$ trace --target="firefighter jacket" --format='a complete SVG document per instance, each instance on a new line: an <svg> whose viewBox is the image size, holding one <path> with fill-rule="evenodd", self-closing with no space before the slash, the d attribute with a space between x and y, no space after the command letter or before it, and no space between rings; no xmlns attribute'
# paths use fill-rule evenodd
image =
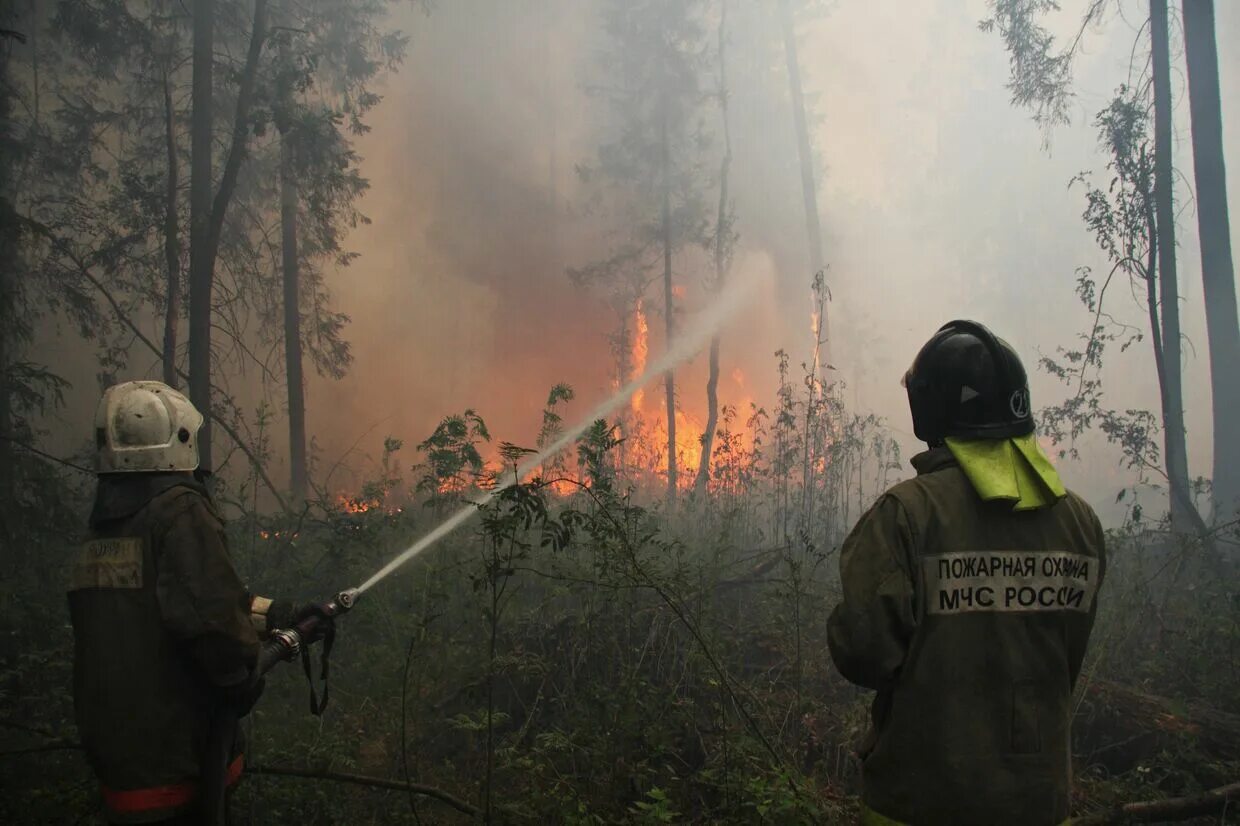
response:
<svg viewBox="0 0 1240 826"><path fill-rule="evenodd" d="M188 473L141 473L101 477L90 522L91 534L72 565L68 599L75 638L74 689L76 720L89 763L102 783L107 816L115 822L146 822L188 810L196 804L201 762L213 716L228 689L247 683L258 652L258 638L250 617L250 597L233 568L226 546L222 522L206 492ZM229 771L230 782L241 772L239 739Z"/></svg>
<svg viewBox="0 0 1240 826"><path fill-rule="evenodd" d="M829 647L838 670L851 682L876 690L869 733L861 748L864 804L889 820L912 824L1009 824L1013 826L1052 826L1069 817L1071 700L1096 612L1096 594L1104 573L1104 535L1097 516L1085 502L1070 492L1049 507L1015 512L1010 503L982 501L946 447L914 456L917 477L894 486L861 518L840 552L843 599L829 617Z"/></svg>

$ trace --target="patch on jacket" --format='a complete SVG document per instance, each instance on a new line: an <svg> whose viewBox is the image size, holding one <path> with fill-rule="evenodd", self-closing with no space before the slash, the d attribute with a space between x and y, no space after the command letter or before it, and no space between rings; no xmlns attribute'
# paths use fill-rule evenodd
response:
<svg viewBox="0 0 1240 826"><path fill-rule="evenodd" d="M72 567L69 590L93 588L116 588L135 589L143 587L143 539L136 537L122 537L90 540L84 543Z"/></svg>
<svg viewBox="0 0 1240 826"><path fill-rule="evenodd" d="M1085 555L1065 552L979 551L925 556L923 562L927 614L955 614L973 612L1077 611L1088 612L1092 606L1098 580L1098 559Z"/></svg>

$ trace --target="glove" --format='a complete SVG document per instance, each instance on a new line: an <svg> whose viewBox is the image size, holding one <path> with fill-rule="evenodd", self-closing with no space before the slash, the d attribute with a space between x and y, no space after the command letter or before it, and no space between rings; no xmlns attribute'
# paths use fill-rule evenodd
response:
<svg viewBox="0 0 1240 826"><path fill-rule="evenodd" d="M334 619L327 606L321 603L310 603L295 607L293 611L292 622L302 636L304 644L309 645L324 639L334 628Z"/></svg>
<svg viewBox="0 0 1240 826"><path fill-rule="evenodd" d="M271 601L266 611L266 631L270 632L275 630L291 628L294 624L294 616L298 609L291 600L278 599Z"/></svg>
<svg viewBox="0 0 1240 826"><path fill-rule="evenodd" d="M243 717L250 712L261 696L265 688L265 679L261 677L255 678L252 674L249 678L231 686L220 687L220 692L224 703L230 705L239 717Z"/></svg>

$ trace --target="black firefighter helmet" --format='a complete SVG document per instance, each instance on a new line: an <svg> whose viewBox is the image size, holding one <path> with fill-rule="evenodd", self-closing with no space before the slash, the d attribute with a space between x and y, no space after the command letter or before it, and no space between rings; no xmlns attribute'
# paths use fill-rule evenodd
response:
<svg viewBox="0 0 1240 826"><path fill-rule="evenodd" d="M941 444L946 437L969 439L998 439L1026 435L1034 431L1026 371L1015 351L981 324L966 320L954 320L945 325L923 346L904 378L916 436L932 446Z"/></svg>

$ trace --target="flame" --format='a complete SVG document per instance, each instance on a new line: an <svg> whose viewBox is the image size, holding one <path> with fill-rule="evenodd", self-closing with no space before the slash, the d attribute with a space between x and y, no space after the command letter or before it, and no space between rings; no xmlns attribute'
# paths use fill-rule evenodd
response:
<svg viewBox="0 0 1240 826"><path fill-rule="evenodd" d="M671 291L674 299L683 299L686 294L686 288L684 285L674 284Z"/></svg>
<svg viewBox="0 0 1240 826"><path fill-rule="evenodd" d="M813 336L813 368L812 379L817 386L821 365L820 362L821 320L819 311L815 308L811 313L811 332ZM816 293L814 298L817 298Z"/></svg>
<svg viewBox="0 0 1240 826"><path fill-rule="evenodd" d="M629 401L630 413L624 426L625 450L624 460L627 471L633 480L653 483L661 477L665 485L668 468L668 453L665 399L661 392L649 396L644 389L638 389ZM675 412L676 432L675 454L678 471L678 487L685 490L693 489L701 459L705 414L700 417L684 410ZM634 305L630 324L629 379L636 378L646 370L649 356L649 326L643 299L638 298ZM752 449L752 438L741 422L733 422L731 433L733 447L749 453ZM744 389L748 378L738 366L730 371L733 387ZM548 486L558 494L572 493L576 488L575 483L561 480ZM736 410L748 411L752 397L747 394ZM684 285L674 285L673 292L677 298L685 295ZM724 392L720 403L727 404L730 393ZM718 448L720 441L716 439L713 447ZM721 420L716 427L724 427Z"/></svg>
<svg viewBox="0 0 1240 826"><path fill-rule="evenodd" d="M632 350L630 355L632 379L639 376L645 371L648 355L648 323L644 313L642 299L638 297L634 310L634 330ZM645 396L644 390L639 389L634 394L631 400L631 408L636 414L641 412Z"/></svg>
<svg viewBox="0 0 1240 826"><path fill-rule="evenodd" d="M259 535L261 539L266 540L285 538L292 540L298 539L299 533L296 531L283 531L277 530L273 531L263 530L259 530Z"/></svg>
<svg viewBox="0 0 1240 826"><path fill-rule="evenodd" d="M364 499L344 494L340 494L337 500L337 507L341 512L349 514L359 514L364 513L379 507L379 502L372 499Z"/></svg>
<svg viewBox="0 0 1240 826"><path fill-rule="evenodd" d="M438 493L442 495L457 494L464 492L468 485L463 477L458 477L454 478L448 478L441 481L437 487Z"/></svg>
<svg viewBox="0 0 1240 826"><path fill-rule="evenodd" d="M548 482L548 489L558 496L567 496L579 490L579 480L576 474L570 471L565 470L556 478Z"/></svg>

